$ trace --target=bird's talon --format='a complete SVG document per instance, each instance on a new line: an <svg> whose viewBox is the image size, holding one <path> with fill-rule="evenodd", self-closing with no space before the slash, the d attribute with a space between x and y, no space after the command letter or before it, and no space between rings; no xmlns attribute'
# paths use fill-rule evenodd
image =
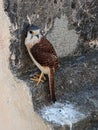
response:
<svg viewBox="0 0 98 130"><path fill-rule="evenodd" d="M41 81L43 83L46 79L43 73L40 74L42 75L36 74L35 74L33 78L30 78L30 80L32 80L36 82L37 82L37 86Z"/></svg>
<svg viewBox="0 0 98 130"><path fill-rule="evenodd" d="M35 78L30 78L30 80L35 81L39 81Z"/></svg>
<svg viewBox="0 0 98 130"><path fill-rule="evenodd" d="M33 78L39 78L41 76L38 74L34 74Z"/></svg>

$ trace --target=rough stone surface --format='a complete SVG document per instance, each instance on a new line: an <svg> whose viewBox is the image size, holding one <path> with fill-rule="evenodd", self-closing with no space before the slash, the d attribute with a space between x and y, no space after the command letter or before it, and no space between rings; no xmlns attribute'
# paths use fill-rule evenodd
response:
<svg viewBox="0 0 98 130"><path fill-rule="evenodd" d="M37 25L43 30L45 29L46 25L49 30L47 34L47 38L52 42L57 52L58 57L63 57L69 55L67 54L72 54L75 50L77 46L78 42L78 36L75 31L68 28L68 19L65 13L66 10L69 10L69 14L71 9L66 7L71 5L71 1L60 0L56 1L50 0L49 2L48 0L44 1L37 1L27 0L29 1L23 0L25 1L19 0L20 1L15 0L13 1L9 0L4 0L5 10L6 11L8 12L8 17L9 15L12 24L11 27L11 33L12 35L10 49L11 53L10 58L10 65L12 70L19 75L24 72L24 73L28 71L33 68L34 68L34 66L30 59L28 55L28 53L24 45L24 41L26 30L27 27L29 23L28 18L29 17L32 23ZM14 56L14 60L13 58Z"/></svg>
<svg viewBox="0 0 98 130"><path fill-rule="evenodd" d="M76 30L69 30L68 27L68 19L66 15L61 15L61 16L60 18L56 18L54 22L53 28L49 34L47 34L47 38L54 46L56 50L58 57L63 57L68 56L68 55L73 53L77 47L78 41L78 36L75 31Z"/></svg>
<svg viewBox="0 0 98 130"><path fill-rule="evenodd" d="M75 58L69 57L65 58L60 60L60 67L56 73L55 76L55 89L57 100L57 104L61 103L61 105L54 106L49 102L50 100L48 84L47 80L44 84L40 84L38 87L33 81L30 81L30 77L32 76L32 73L29 73L29 77L28 78L28 74L23 77L24 80L28 82L28 87L29 85L32 93L32 98L34 105L34 109L44 118L48 121L53 124L54 127L52 128L56 129L58 128L61 130L65 130L69 126L68 130L70 127L69 123L62 126L63 120L61 124L55 121L55 118L48 117L51 115L55 115L56 113L57 112L57 115L63 111L62 105L65 106L65 113L66 113L68 117L67 120L70 121L70 125L72 123L72 126L73 130L84 130L82 129L88 130L92 130L94 127L95 125L95 128L98 128L98 125L97 126L96 122L98 123L98 95L98 83L97 79L98 75L98 69L97 65L98 61L98 54L96 53L95 53L91 55L85 55L74 57ZM68 113L68 109L66 112L66 105L67 103L71 104L75 106L74 110L76 110L83 114L84 114L84 118L81 117L79 118L83 120L78 120L77 117L77 115L75 119L77 119L77 123L72 122L71 123L70 114L69 116L71 109ZM49 106L54 109L57 109L57 111L51 111L50 112L49 109L50 108L46 106ZM75 113L74 112L71 116L72 116L72 119L74 119L74 115ZM59 121L59 115L57 118L58 118ZM53 122L49 121L52 120ZM67 108L70 109L70 108L71 107ZM49 114L48 116L48 110ZM61 117L60 120L61 122ZM52 123L55 122L57 123ZM46 114L46 118L45 116Z"/></svg>
<svg viewBox="0 0 98 130"><path fill-rule="evenodd" d="M17 0L4 0L5 10L7 12L11 22L10 33L11 31L11 40L9 60L10 62L10 68L15 75L22 80L26 82L32 94L32 100L34 109L47 123L51 124L51 129L58 130L92 130L98 129L98 93L97 95L98 89L98 57L96 45L95 43L92 50L89 46L89 44L92 40L97 42L98 28L98 23L97 25L98 17L98 11L97 13L98 8L97 4L98 4L97 0L57 0ZM48 83L48 77L46 82L37 86L34 82L30 80L34 73L39 71L34 65L31 60L24 45L24 40L27 26L29 22L27 18L27 14L31 20L31 22L39 26L43 30L46 24L50 31L47 33L47 37L53 44L58 53L60 66L55 75L55 91L57 99L56 104L51 104L50 99ZM64 111L66 115L65 117L69 122L64 122L64 125L60 124L62 118L59 117L61 111L61 115L64 116ZM59 121L56 120L49 115L56 114L57 109L57 112ZM75 119L75 112L79 114L79 117L76 116L76 122L74 122L70 119ZM69 109L74 113L73 114L67 113ZM67 104L70 104L68 109L65 109ZM50 108L56 109L54 112Z"/></svg>
<svg viewBox="0 0 98 130"><path fill-rule="evenodd" d="M9 29L10 23L9 19L5 13L4 11L3 2L4 1L0 0L0 130L39 130L41 129L44 130L50 129L50 126L45 124L35 112L34 112L32 103L31 96L29 89L24 82L20 80L13 76L10 69L9 68L9 59L10 53L9 49L10 43L10 38L11 38Z"/></svg>

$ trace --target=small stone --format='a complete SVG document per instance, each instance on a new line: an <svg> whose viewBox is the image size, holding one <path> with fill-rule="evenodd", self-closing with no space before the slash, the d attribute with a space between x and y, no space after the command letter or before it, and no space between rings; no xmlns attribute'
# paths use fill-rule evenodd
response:
<svg viewBox="0 0 98 130"><path fill-rule="evenodd" d="M71 80L68 82L71 84L74 82Z"/></svg>

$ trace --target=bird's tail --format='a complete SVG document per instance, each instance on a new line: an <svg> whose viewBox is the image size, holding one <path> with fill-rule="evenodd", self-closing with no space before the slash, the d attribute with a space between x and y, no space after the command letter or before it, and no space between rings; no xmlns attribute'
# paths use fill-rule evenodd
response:
<svg viewBox="0 0 98 130"><path fill-rule="evenodd" d="M49 77L49 83L50 93L51 99L54 103L56 100L54 88L54 71L51 67Z"/></svg>

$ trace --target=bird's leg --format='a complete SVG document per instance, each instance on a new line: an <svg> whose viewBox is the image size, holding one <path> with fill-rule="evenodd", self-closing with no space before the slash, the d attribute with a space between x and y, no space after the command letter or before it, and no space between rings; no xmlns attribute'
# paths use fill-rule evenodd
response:
<svg viewBox="0 0 98 130"><path fill-rule="evenodd" d="M46 79L43 72L42 71L40 75L38 74L37 74L32 78L30 79L37 82L37 86L40 82L44 82L45 79L46 81Z"/></svg>
<svg viewBox="0 0 98 130"><path fill-rule="evenodd" d="M46 78L43 72L42 78L45 82Z"/></svg>
<svg viewBox="0 0 98 130"><path fill-rule="evenodd" d="M44 75L42 71L41 74L38 80L37 85L41 82L44 82L44 80L42 80L43 75Z"/></svg>

